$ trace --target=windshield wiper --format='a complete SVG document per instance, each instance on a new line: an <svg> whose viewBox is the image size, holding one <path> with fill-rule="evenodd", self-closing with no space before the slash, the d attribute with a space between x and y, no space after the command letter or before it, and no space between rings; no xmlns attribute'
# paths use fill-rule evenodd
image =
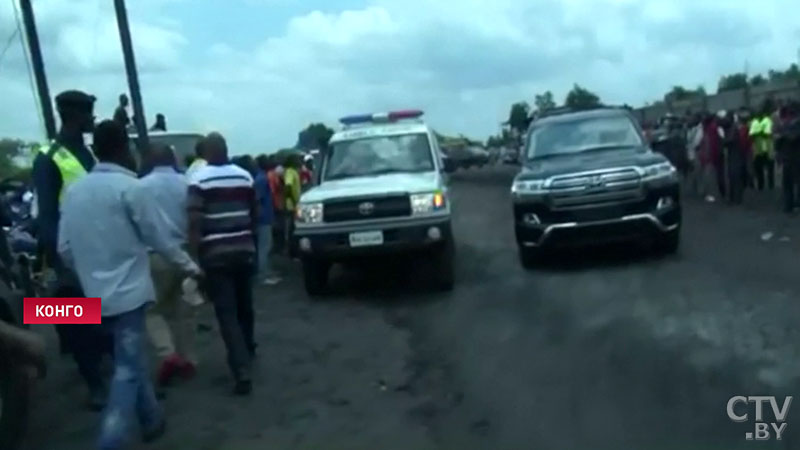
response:
<svg viewBox="0 0 800 450"><path fill-rule="evenodd" d="M362 173L350 172L341 172L343 173L339 173L331 175L326 176L325 179L326 181L355 177L364 175Z"/></svg>
<svg viewBox="0 0 800 450"><path fill-rule="evenodd" d="M386 174L398 172L403 172L405 171L394 169L390 169L382 169L370 171L358 172L346 172L340 173L330 176L325 179L332 180L345 178L358 177L373 176Z"/></svg>
<svg viewBox="0 0 800 450"><path fill-rule="evenodd" d="M526 158L526 161L536 161L545 159L549 159L555 157L560 157L568 155L572 153L549 153L541 155L536 155L532 157L528 158Z"/></svg>
<svg viewBox="0 0 800 450"><path fill-rule="evenodd" d="M574 153L586 153L600 151L604 151L618 149L629 149L636 148L636 145L624 144L615 144L613 145L604 145L588 147L580 150Z"/></svg>

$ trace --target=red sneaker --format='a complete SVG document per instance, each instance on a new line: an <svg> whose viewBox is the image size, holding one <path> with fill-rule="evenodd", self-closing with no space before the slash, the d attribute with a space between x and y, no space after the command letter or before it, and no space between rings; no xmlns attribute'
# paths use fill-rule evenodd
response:
<svg viewBox="0 0 800 450"><path fill-rule="evenodd" d="M194 363L188 360L182 358L182 361L179 369L181 377L185 380L188 380L194 377L196 373L196 367Z"/></svg>
<svg viewBox="0 0 800 450"><path fill-rule="evenodd" d="M158 383L161 385L168 385L179 370L182 363L182 359L178 354L173 354L164 359L161 364L158 374Z"/></svg>

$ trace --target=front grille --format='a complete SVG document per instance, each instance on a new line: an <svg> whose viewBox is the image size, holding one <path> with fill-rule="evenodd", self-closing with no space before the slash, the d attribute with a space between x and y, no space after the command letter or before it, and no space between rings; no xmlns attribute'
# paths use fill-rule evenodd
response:
<svg viewBox="0 0 800 450"><path fill-rule="evenodd" d="M648 236L657 232L655 226L647 220L630 220L620 222L579 227L565 228L554 230L549 237L549 242L556 245L579 246L602 243L620 240L633 240Z"/></svg>
<svg viewBox="0 0 800 450"><path fill-rule="evenodd" d="M593 208L598 206L638 201L642 199L641 177L637 171L632 169L618 169L588 174L560 176L553 179L550 184L549 189L551 206L554 210L565 209Z"/></svg>
<svg viewBox="0 0 800 450"><path fill-rule="evenodd" d="M410 200L408 195L395 195L391 196L340 200L325 202L323 206L323 220L326 222L337 222L363 220L379 218L411 216L411 209ZM372 204L371 208L363 207L367 204Z"/></svg>

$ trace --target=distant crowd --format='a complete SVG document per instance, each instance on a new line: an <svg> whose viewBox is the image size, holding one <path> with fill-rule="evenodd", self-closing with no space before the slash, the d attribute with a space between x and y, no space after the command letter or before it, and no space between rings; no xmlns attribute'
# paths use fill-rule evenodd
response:
<svg viewBox="0 0 800 450"><path fill-rule="evenodd" d="M643 128L654 149L663 153L678 169L683 178L687 193L710 202L725 200L736 205L742 203L747 190L774 190L778 185L781 189L783 210L790 213L800 206L800 103L766 101L755 112L746 107L733 111L689 113L683 116L668 114L656 123L644 123Z"/></svg>

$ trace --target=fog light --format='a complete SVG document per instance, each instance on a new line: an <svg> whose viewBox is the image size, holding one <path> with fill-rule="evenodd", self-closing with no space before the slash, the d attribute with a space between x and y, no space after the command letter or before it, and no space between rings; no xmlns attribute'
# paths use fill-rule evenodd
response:
<svg viewBox="0 0 800 450"><path fill-rule="evenodd" d="M299 246L302 251L306 252L310 252L311 250L311 242L309 238L301 238L299 241Z"/></svg>
<svg viewBox="0 0 800 450"><path fill-rule="evenodd" d="M659 210L668 208L672 206L673 206L674 202L672 198L673 197L665 196L667 197L663 197L659 198L657 205L657 209Z"/></svg>
<svg viewBox="0 0 800 450"><path fill-rule="evenodd" d="M427 232L428 236L431 240L437 240L441 239L441 230L437 227L430 227Z"/></svg>
<svg viewBox="0 0 800 450"><path fill-rule="evenodd" d="M528 213L523 216L523 220L525 224L532 225L538 225L541 223L540 220L536 214L532 213Z"/></svg>

